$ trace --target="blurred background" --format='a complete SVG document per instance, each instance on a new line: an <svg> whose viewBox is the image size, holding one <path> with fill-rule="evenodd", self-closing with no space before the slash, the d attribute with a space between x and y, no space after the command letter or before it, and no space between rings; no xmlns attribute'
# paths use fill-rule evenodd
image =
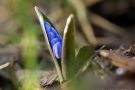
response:
<svg viewBox="0 0 135 90"><path fill-rule="evenodd" d="M34 70L37 66L40 70L53 71L54 67L48 50L44 38L38 19L34 10L34 7L37 6L42 9L42 10L48 17L52 22L62 36L66 21L67 17L72 13L75 15L76 33L75 39L76 43L76 47L77 49L85 45L90 44L94 45L94 48L97 49L103 45L107 45L107 47L112 48L117 48L122 44L126 45L130 45L135 39L135 0L0 0L0 57L0 67L1 65L0 74L0 90L15 90L15 86L16 84L14 76L12 73L9 73L9 68L7 69L9 63L15 66L14 69L17 70L17 75L22 77L18 77L21 79L23 77L22 71L25 67ZM18 64L14 64L15 61ZM10 70L13 71L15 70ZM47 72L42 72L45 73Z"/></svg>

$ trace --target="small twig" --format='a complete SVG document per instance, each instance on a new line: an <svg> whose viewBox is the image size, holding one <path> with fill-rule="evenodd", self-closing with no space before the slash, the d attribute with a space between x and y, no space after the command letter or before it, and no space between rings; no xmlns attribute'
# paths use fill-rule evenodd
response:
<svg viewBox="0 0 135 90"><path fill-rule="evenodd" d="M113 52L107 51L109 50L100 50L99 53L101 56L102 57L106 59L104 60L107 60L113 64L114 65L118 67L120 67L132 72L135 72L135 60L130 58L125 57L127 56L122 56L117 54Z"/></svg>
<svg viewBox="0 0 135 90"><path fill-rule="evenodd" d="M2 70L2 69L7 67L11 64L8 62L2 65L0 65L0 70Z"/></svg>
<svg viewBox="0 0 135 90"><path fill-rule="evenodd" d="M106 30L116 34L117 35L118 35L125 38L127 35L126 30L125 30L122 28L110 22L104 18L96 14L92 13L90 13L90 21L94 24Z"/></svg>

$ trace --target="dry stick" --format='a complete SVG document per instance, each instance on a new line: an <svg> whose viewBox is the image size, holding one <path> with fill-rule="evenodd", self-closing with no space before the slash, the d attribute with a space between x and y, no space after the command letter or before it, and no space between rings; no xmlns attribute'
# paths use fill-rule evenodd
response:
<svg viewBox="0 0 135 90"><path fill-rule="evenodd" d="M99 53L104 59L105 57L107 61L108 60L114 65L118 67L120 67L132 72L135 72L135 60L130 58L128 58L124 56L119 55L115 53L111 52L107 50L100 50Z"/></svg>
<svg viewBox="0 0 135 90"><path fill-rule="evenodd" d="M6 62L5 64L0 65L0 70L1 70L9 66L10 64L10 62Z"/></svg>
<svg viewBox="0 0 135 90"><path fill-rule="evenodd" d="M87 14L86 7L85 8L84 3L80 0L69 0L69 1L72 5L76 11L76 14L78 18L80 24L82 28L82 31L85 35L89 43L96 44L97 44L96 38L93 32L92 26L90 25L88 19L87 20L87 16L86 12Z"/></svg>
<svg viewBox="0 0 135 90"><path fill-rule="evenodd" d="M90 21L94 24L101 27L102 28L104 28L106 30L116 34L120 36L125 38L126 35L127 37L126 31L122 28L112 23L100 16L96 14L92 13L90 13Z"/></svg>
<svg viewBox="0 0 135 90"><path fill-rule="evenodd" d="M102 45L106 44L104 45L110 44L114 44L114 42L117 41L111 38L105 38L107 37L100 38L102 37L98 38L97 36L97 39L98 45Z"/></svg>

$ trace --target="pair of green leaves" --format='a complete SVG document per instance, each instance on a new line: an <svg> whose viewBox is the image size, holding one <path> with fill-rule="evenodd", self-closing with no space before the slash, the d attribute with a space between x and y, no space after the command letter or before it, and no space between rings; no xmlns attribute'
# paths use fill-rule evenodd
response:
<svg viewBox="0 0 135 90"><path fill-rule="evenodd" d="M53 26L54 26L41 10L40 11L38 7L35 7L35 10L36 12L41 25L45 39L47 43L47 45L53 60L59 77L60 81L61 82L65 80L69 80L75 76L85 65L87 61L88 61L90 57L93 53L93 48L89 46L85 46L79 50L78 54L76 56L75 51L75 40L74 42L75 32L74 17L75 16L71 15L68 17L66 25L64 31L63 41L62 52L62 56L60 61L60 65L59 62L58 64L59 60L57 60L53 54L51 46L48 39L47 35L45 31L46 31L44 27L44 21L50 22L49 23Z"/></svg>

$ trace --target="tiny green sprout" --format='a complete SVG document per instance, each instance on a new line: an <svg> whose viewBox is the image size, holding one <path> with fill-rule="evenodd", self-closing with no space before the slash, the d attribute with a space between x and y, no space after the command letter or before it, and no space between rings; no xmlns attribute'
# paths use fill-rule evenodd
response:
<svg viewBox="0 0 135 90"><path fill-rule="evenodd" d="M93 52L92 47L87 46L83 48L82 47L78 54L76 57L75 50L75 38L74 40L75 34L75 30L74 15L71 14L67 19L66 25L64 30L63 39L62 37L58 32L56 29L47 17L41 11L38 7L35 7L35 10L41 25L42 30L47 44L49 50L54 63L56 68L57 73L59 77L60 82L62 83L64 81L69 80L76 76L76 74L82 70L89 59ZM84 53L86 55L81 55Z"/></svg>

